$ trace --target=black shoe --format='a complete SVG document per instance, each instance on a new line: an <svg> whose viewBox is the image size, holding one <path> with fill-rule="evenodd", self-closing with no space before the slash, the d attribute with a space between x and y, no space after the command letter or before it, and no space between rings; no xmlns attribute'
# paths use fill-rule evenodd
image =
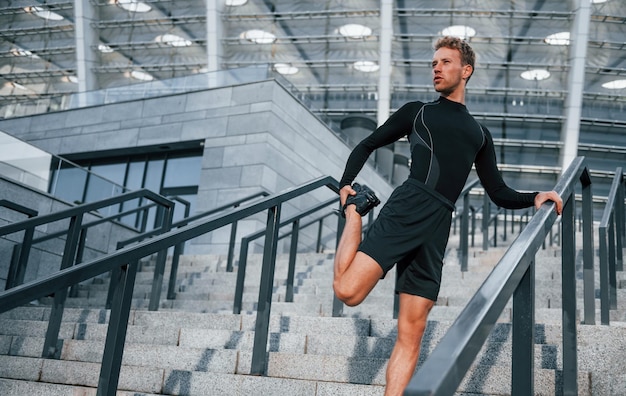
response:
<svg viewBox="0 0 626 396"><path fill-rule="evenodd" d="M368 212L380 203L380 201L376 196L374 192L365 185L362 186L357 183L353 183L352 188L356 191L356 195L349 195L343 208L342 214L345 218L345 210L347 206L352 204L356 206L356 210L361 216L365 216Z"/></svg>

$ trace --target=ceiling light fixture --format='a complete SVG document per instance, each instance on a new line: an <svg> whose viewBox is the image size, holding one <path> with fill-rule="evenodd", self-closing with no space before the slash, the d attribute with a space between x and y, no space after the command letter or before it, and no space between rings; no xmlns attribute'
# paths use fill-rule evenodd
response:
<svg viewBox="0 0 626 396"><path fill-rule="evenodd" d="M369 73L372 72L378 71L380 67L378 64L372 61L355 61L353 65L356 70Z"/></svg>
<svg viewBox="0 0 626 396"><path fill-rule="evenodd" d="M298 73L299 69L296 67L286 63L278 63L274 64L274 69L279 73L283 75L290 75Z"/></svg>
<svg viewBox="0 0 626 396"><path fill-rule="evenodd" d="M98 50L103 53L111 53L115 51L109 46L105 44L99 44L98 46Z"/></svg>
<svg viewBox="0 0 626 396"><path fill-rule="evenodd" d="M16 82L12 82L10 83L14 88L22 90L28 90L28 88L27 88L21 84L20 84Z"/></svg>
<svg viewBox="0 0 626 396"><path fill-rule="evenodd" d="M226 0L225 5L228 6L241 6L247 3L247 0Z"/></svg>
<svg viewBox="0 0 626 396"><path fill-rule="evenodd" d="M154 77L147 73L139 70L134 70L130 73L130 77L142 81L150 81L154 80Z"/></svg>
<svg viewBox="0 0 626 396"><path fill-rule="evenodd" d="M471 27L463 25L454 25L446 28L441 31L439 35L446 36L450 36L457 37L463 40L467 40L467 39L476 36L476 30Z"/></svg>
<svg viewBox="0 0 626 396"><path fill-rule="evenodd" d="M180 36L168 33L168 34L159 35L155 39L155 41L169 45L175 47L183 47L192 45L191 41Z"/></svg>
<svg viewBox="0 0 626 396"><path fill-rule="evenodd" d="M625 89L626 87L626 79L618 79L620 80L615 80L602 84L602 87L608 89Z"/></svg>
<svg viewBox="0 0 626 396"><path fill-rule="evenodd" d="M37 16L43 19L58 21L62 20L65 18L59 14L49 10L42 7L34 6L24 7L25 11L32 14Z"/></svg>
<svg viewBox="0 0 626 396"><path fill-rule="evenodd" d="M243 32L240 37L249 41L259 44L268 44L272 43L276 40L276 36L269 32L262 30L257 29L254 29Z"/></svg>
<svg viewBox="0 0 626 396"><path fill-rule="evenodd" d="M560 32L552 34L546 37L544 40L547 44L554 45L562 45L562 46L571 44L570 43L570 32L564 31L566 32Z"/></svg>
<svg viewBox="0 0 626 396"><path fill-rule="evenodd" d="M358 24L345 24L337 29L337 32L343 36L352 39L361 39L370 36L372 33L372 29L366 26Z"/></svg>
<svg viewBox="0 0 626 396"><path fill-rule="evenodd" d="M135 0L115 0L116 4L120 7L128 11L134 12L143 13L150 11L151 7L147 4L143 2Z"/></svg>
<svg viewBox="0 0 626 396"><path fill-rule="evenodd" d="M541 81L546 79L550 77L550 73L548 70L542 69L531 69L533 70L528 70L521 73L521 77L526 80L535 81Z"/></svg>
<svg viewBox="0 0 626 396"><path fill-rule="evenodd" d="M33 56L32 52L21 48L15 47L10 50L10 53L15 56Z"/></svg>

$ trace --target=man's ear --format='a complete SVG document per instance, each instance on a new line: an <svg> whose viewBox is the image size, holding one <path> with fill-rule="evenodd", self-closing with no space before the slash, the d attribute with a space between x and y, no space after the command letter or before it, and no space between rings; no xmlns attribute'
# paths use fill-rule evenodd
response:
<svg viewBox="0 0 626 396"><path fill-rule="evenodd" d="M471 76L473 72L473 67L470 65L468 64L463 66L463 79L467 79Z"/></svg>

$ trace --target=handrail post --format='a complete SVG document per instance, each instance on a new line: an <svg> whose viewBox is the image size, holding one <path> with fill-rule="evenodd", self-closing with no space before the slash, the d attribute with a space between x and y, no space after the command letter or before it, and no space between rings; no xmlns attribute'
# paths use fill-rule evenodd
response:
<svg viewBox="0 0 626 396"><path fill-rule="evenodd" d="M573 194L565 202L562 212L562 236L563 240L562 249L562 333L563 355L563 395L577 395L577 354L576 291L575 246L575 199Z"/></svg>
<svg viewBox="0 0 626 396"><path fill-rule="evenodd" d="M461 267L461 271L464 272L468 271L468 255L469 221L469 193L465 193L463 197L463 210L461 219L460 242Z"/></svg>
<svg viewBox="0 0 626 396"><path fill-rule="evenodd" d="M323 219L322 217L319 221L318 233L317 234L316 253L321 253L322 240L323 226Z"/></svg>
<svg viewBox="0 0 626 396"><path fill-rule="evenodd" d="M511 392L512 396L525 396L534 394L534 351L535 329L535 261L532 259L519 284L514 291L513 300L512 339L512 371Z"/></svg>
<svg viewBox="0 0 626 396"><path fill-rule="evenodd" d="M286 290L286 295L285 302L293 302L295 268L298 243L299 235L299 220L293 221L290 249L289 258L287 279Z"/></svg>
<svg viewBox="0 0 626 396"><path fill-rule="evenodd" d="M180 260L180 257L184 251L184 242L179 244L175 245L173 252L170 274L168 285L167 298L168 299L172 300L176 298L176 290L177 272Z"/></svg>
<svg viewBox="0 0 626 396"><path fill-rule="evenodd" d="M155 266L149 303L148 311L157 311L159 307L160 298L163 285L165 266L166 264L168 248L167 247L157 253L157 257ZM170 231L173 217L173 207L169 206L167 207L159 207L160 210L162 208L161 225L164 233Z"/></svg>
<svg viewBox="0 0 626 396"><path fill-rule="evenodd" d="M247 237L242 237L241 242L239 260L237 272L236 284L234 300L233 307L233 314L237 314L241 313L244 288L246 267L247 267L247 261L249 241Z"/></svg>
<svg viewBox="0 0 626 396"><path fill-rule="evenodd" d="M120 276L115 280L116 286L114 294L105 343L98 385L97 396L113 396L116 394L121 368L124 347L132 301L132 299L138 264L137 260L133 263L122 266L117 274Z"/></svg>
<svg viewBox="0 0 626 396"><path fill-rule="evenodd" d="M594 257L595 253L593 243L593 200L591 184L582 183L582 219L583 253L583 269L584 319L583 323L591 325L595 324L595 291L594 268Z"/></svg>
<svg viewBox="0 0 626 396"><path fill-rule="evenodd" d="M608 258L610 293L610 303L611 309L617 309L617 289L616 268L617 270L616 261L616 255L615 232L615 220L613 215L613 221L609 222L608 233Z"/></svg>
<svg viewBox="0 0 626 396"><path fill-rule="evenodd" d="M268 215L263 257L263 261L255 327L254 343L250 373L252 375L266 375L267 345L271 310L272 294L274 276L277 252L277 245L281 208L280 204L268 209Z"/></svg>
<svg viewBox="0 0 626 396"><path fill-rule="evenodd" d="M490 204L488 196L486 192L485 192L483 200L482 230L483 236L483 245L482 247L483 251L487 251L489 248L489 228L490 208Z"/></svg>
<svg viewBox="0 0 626 396"><path fill-rule="evenodd" d="M601 325L609 325L610 319L610 315L609 311L611 307L612 302L610 298L610 290L609 281L610 277L609 273L608 256L608 244L606 227L600 226L598 230L599 238L599 265L600 287L600 299L601 321Z"/></svg>
<svg viewBox="0 0 626 396"><path fill-rule="evenodd" d="M624 175L621 167L617 169L618 173L619 184L616 195L617 199L615 210L616 236L617 251L616 264L616 269L619 271L624 271L624 267L623 250L626 243L626 218L625 212L626 210L625 201L626 179Z"/></svg>
<svg viewBox="0 0 626 396"><path fill-rule="evenodd" d="M493 231L494 239L493 246L496 247L497 247L498 229L498 215L499 211L496 211L493 221Z"/></svg>
<svg viewBox="0 0 626 396"><path fill-rule="evenodd" d="M47 358L53 358L57 356L58 341L58 337L64 311L64 307L68 292L68 288L63 288L54 293L54 300L49 319L42 353L42 357ZM67 237L61 262L61 270L71 267L74 261L79 237L80 235L83 213L71 217Z"/></svg>
<svg viewBox="0 0 626 396"><path fill-rule="evenodd" d="M234 220L231 226L228 251L227 259L226 272L233 272L234 252L238 222Z"/></svg>
<svg viewBox="0 0 626 396"><path fill-rule="evenodd" d="M470 206L471 216L471 247L475 247L475 240L476 222L476 209L472 206Z"/></svg>

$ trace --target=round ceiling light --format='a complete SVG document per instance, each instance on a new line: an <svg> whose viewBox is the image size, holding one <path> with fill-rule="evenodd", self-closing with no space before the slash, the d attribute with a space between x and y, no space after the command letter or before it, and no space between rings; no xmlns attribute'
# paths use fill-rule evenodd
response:
<svg viewBox="0 0 626 396"><path fill-rule="evenodd" d="M46 9L42 7L34 6L24 7L25 11L37 16L43 19L58 21L62 20L65 18L59 14Z"/></svg>
<svg viewBox="0 0 626 396"><path fill-rule="evenodd" d="M151 81L155 78L154 77L147 73L139 70L133 70L130 74L131 77L138 80L143 81Z"/></svg>
<svg viewBox="0 0 626 396"><path fill-rule="evenodd" d="M531 69L533 70L528 70L521 73L521 77L526 80L537 81L541 81L546 79L550 77L550 73L548 70L542 69Z"/></svg>
<svg viewBox="0 0 626 396"><path fill-rule="evenodd" d="M378 71L380 67L377 63L370 61L358 61L353 63L353 65L356 70L364 72L373 72Z"/></svg>
<svg viewBox="0 0 626 396"><path fill-rule="evenodd" d="M546 37L544 40L547 44L554 45L569 45L570 43L570 32L564 31L566 32L560 32L552 34Z"/></svg>
<svg viewBox="0 0 626 396"><path fill-rule="evenodd" d="M150 11L151 7L147 4L143 2L135 0L116 0L116 4L120 7L127 11L143 13Z"/></svg>
<svg viewBox="0 0 626 396"><path fill-rule="evenodd" d="M602 84L602 87L608 89L622 89L626 88L626 79L618 79L620 80L615 80Z"/></svg>
<svg viewBox="0 0 626 396"><path fill-rule="evenodd" d="M226 0L225 5L228 6L241 6L246 4L247 2L247 0Z"/></svg>
<svg viewBox="0 0 626 396"><path fill-rule="evenodd" d="M277 63L274 65L274 69L279 73L283 75L289 75L296 74L299 70L298 68L289 64L283 63Z"/></svg>
<svg viewBox="0 0 626 396"><path fill-rule="evenodd" d="M440 34L443 36L450 36L457 37L463 40L467 40L467 39L476 36L476 30L471 27L463 25L454 25L446 28L442 30Z"/></svg>
<svg viewBox="0 0 626 396"><path fill-rule="evenodd" d="M272 43L276 40L276 36L272 33L257 29L254 29L243 32L240 37L249 41L259 44L267 44Z"/></svg>
<svg viewBox="0 0 626 396"><path fill-rule="evenodd" d="M345 37L352 39L361 39L370 36L372 33L372 29L366 26L358 24L347 24L338 28L338 33Z"/></svg>
<svg viewBox="0 0 626 396"><path fill-rule="evenodd" d="M98 46L98 50L103 53L111 53L115 51L109 46L105 44L99 44Z"/></svg>
<svg viewBox="0 0 626 396"><path fill-rule="evenodd" d="M180 47L191 46L192 42L180 36L168 33L168 34L159 35L155 39L156 42L163 43L175 47Z"/></svg>

